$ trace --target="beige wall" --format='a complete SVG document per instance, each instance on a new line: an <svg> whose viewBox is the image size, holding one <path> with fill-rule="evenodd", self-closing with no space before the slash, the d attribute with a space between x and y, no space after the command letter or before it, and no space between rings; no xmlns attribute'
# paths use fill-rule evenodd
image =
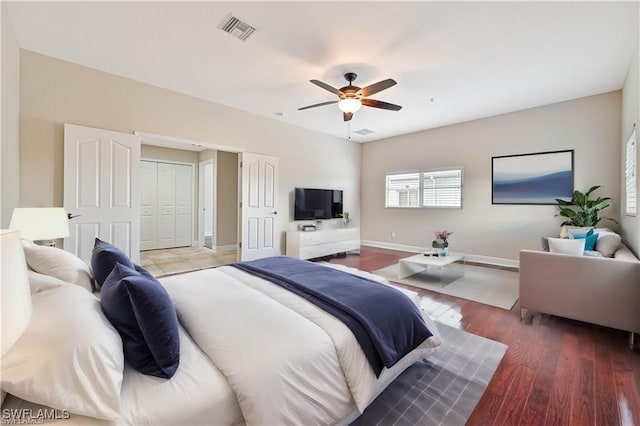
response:
<svg viewBox="0 0 640 426"><path fill-rule="evenodd" d="M621 92L614 92L522 111L364 144L362 155L362 239L367 240L416 247L428 247L433 239L433 231L445 229L455 231L450 241L450 250L476 255L516 260L520 249L539 249L541 236L558 235L561 219L553 216L557 211L554 206L491 205L491 157L495 156L569 149L575 149L575 189L586 190L592 185L603 185L598 194L614 198L612 205L606 212L608 216L619 217L620 177L620 132ZM463 209L385 209L385 172L437 168L462 165L464 169Z"/></svg>
<svg viewBox="0 0 640 426"><path fill-rule="evenodd" d="M0 4L1 24L1 76L0 84L1 98L1 114L0 121L1 125L0 180L0 228L8 228L13 209L19 205L20 191L18 176L19 172L19 63L20 56L17 41L3 3Z"/></svg>
<svg viewBox="0 0 640 426"><path fill-rule="evenodd" d="M295 186L314 186L340 188L345 191L346 207L355 218L359 218L360 186L360 146L278 121L251 114L174 92L120 77L28 51L20 50L20 193L22 206L41 206L61 205L63 198L63 123L69 123L130 133L135 130L229 146L252 152L279 157L280 171L279 211L283 229L294 229L290 194Z"/></svg>
<svg viewBox="0 0 640 426"><path fill-rule="evenodd" d="M141 147L141 159L147 159L163 161L178 162L193 164L196 169L199 161L199 153L194 151L175 149L143 144ZM196 178L197 176L197 169L196 171Z"/></svg>
<svg viewBox="0 0 640 426"><path fill-rule="evenodd" d="M216 195L217 199L216 206L216 230L215 234L216 240L216 246L224 246L237 244L237 225L238 209L238 154L221 151L218 151L216 167L217 179Z"/></svg>
<svg viewBox="0 0 640 426"><path fill-rule="evenodd" d="M639 64L640 50L640 41L636 46L635 53L632 60L624 83L622 99L622 119L621 142L621 164L624 164L625 160L626 143L631 133L634 123L636 126L636 136L640 139L640 87L639 82L640 68ZM627 242L636 255L640 254L640 213L634 217L623 215L621 218L621 224L623 237ZM624 213L626 203L623 190L620 206L620 210ZM640 166L640 150L637 150L636 164ZM640 212L640 197L637 198L637 211ZM625 182L624 174L621 178L621 187L624 188ZM640 191L640 182L636 174L636 185Z"/></svg>

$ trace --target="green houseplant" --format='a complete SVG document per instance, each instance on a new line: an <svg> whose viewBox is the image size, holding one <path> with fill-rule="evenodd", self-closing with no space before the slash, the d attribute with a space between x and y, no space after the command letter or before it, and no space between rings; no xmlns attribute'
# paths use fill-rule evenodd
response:
<svg viewBox="0 0 640 426"><path fill-rule="evenodd" d="M613 219L600 217L601 211L610 206L607 202L611 197L598 197L594 199L590 198L593 192L600 188L599 184L591 187L587 192L583 193L577 190L573 192L571 201L567 201L560 199L556 199L559 212L556 216L561 216L567 219L561 225L566 225L584 227L595 227L602 220L610 220L616 223L619 223Z"/></svg>

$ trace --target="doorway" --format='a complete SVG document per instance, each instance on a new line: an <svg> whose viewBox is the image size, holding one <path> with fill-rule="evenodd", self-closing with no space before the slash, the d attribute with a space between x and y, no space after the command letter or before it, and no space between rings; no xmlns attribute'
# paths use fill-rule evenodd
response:
<svg viewBox="0 0 640 426"><path fill-rule="evenodd" d="M203 242L203 246L209 249L213 249L214 245L214 235L213 235L215 219L215 180L216 176L214 172L215 166L214 159L201 161L199 167L199 203L200 207L199 230L199 235Z"/></svg>
<svg viewBox="0 0 640 426"><path fill-rule="evenodd" d="M199 267L216 266L220 265L220 255L215 259L206 250L210 250L213 254L224 255L223 259L237 258L238 239L238 153L224 150L208 144L183 139L136 132L141 135L141 158L147 160L174 163L191 164L193 171L193 186L191 202L192 206L191 217L192 225L188 243L182 246L204 249L190 255L198 258ZM164 263L162 258L177 260L180 255L175 248L168 248L165 253L161 250L146 251L140 256L150 262L157 259ZM142 190L141 199L148 197L148 191ZM213 259L211 265L206 264L209 258ZM185 188L181 192L188 192ZM141 232L141 237L146 234Z"/></svg>

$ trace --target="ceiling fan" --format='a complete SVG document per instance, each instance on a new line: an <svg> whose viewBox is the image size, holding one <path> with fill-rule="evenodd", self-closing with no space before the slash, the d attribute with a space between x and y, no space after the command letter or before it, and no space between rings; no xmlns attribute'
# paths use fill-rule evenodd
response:
<svg viewBox="0 0 640 426"><path fill-rule="evenodd" d="M401 110L402 106L377 100L366 98L369 96L391 87L397 84L395 80L391 79L386 79L362 88L352 85L353 81L357 78L357 74L349 72L343 75L349 84L339 89L337 89L319 80L310 80L310 82L338 96L338 100L331 101L320 103L298 108L298 110L304 110L316 107L337 103L343 114L344 121L348 121L352 119L354 113L360 109L362 105L377 108L395 111Z"/></svg>

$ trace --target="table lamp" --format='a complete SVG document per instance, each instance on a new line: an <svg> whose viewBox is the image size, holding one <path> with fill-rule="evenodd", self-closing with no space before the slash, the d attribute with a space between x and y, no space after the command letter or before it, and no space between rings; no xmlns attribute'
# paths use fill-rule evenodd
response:
<svg viewBox="0 0 640 426"><path fill-rule="evenodd" d="M69 237L69 231L68 216L64 208L15 208L12 215L9 228L20 231L21 238L36 242L42 245L46 245L55 246L55 239Z"/></svg>

